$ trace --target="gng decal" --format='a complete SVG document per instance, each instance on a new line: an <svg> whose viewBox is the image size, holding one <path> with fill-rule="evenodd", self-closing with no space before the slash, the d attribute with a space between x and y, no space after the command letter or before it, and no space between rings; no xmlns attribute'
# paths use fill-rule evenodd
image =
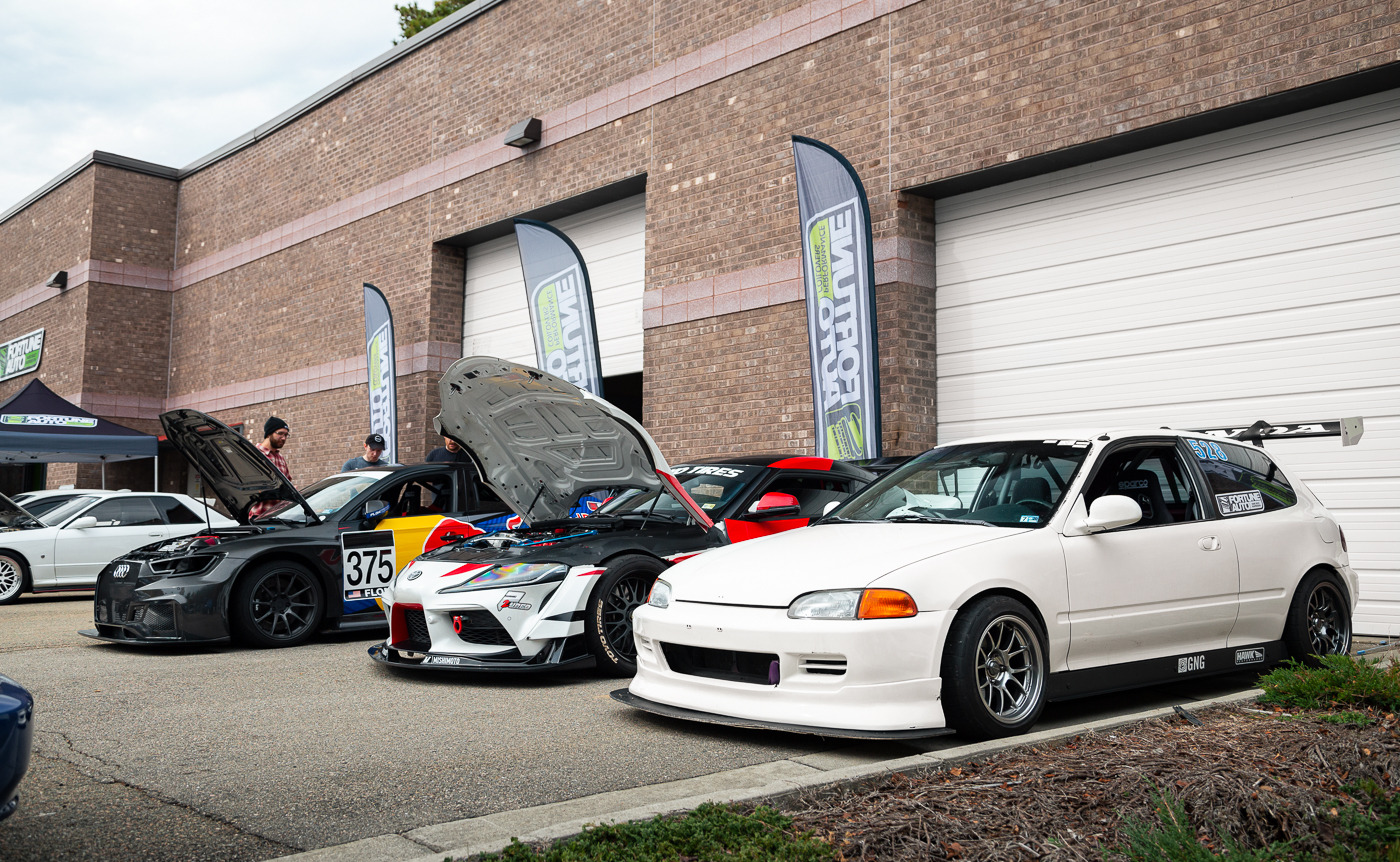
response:
<svg viewBox="0 0 1400 862"><path fill-rule="evenodd" d="M1217 508L1222 516L1226 517L1263 511L1265 507L1262 494L1258 491L1249 491L1215 495Z"/></svg>
<svg viewBox="0 0 1400 862"><path fill-rule="evenodd" d="M1178 674L1201 671L1205 670L1205 654L1182 657L1178 658L1178 665L1177 670Z"/></svg>

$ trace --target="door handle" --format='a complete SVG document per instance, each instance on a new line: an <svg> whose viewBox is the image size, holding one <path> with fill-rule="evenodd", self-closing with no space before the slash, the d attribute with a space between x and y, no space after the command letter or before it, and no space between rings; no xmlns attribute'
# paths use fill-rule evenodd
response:
<svg viewBox="0 0 1400 862"><path fill-rule="evenodd" d="M1198 545L1202 550L1209 551L1219 550L1221 546L1219 539L1215 536L1206 536L1198 540Z"/></svg>
<svg viewBox="0 0 1400 862"><path fill-rule="evenodd" d="M150 532L149 531L148 536L154 537L158 537L161 536L161 532Z"/></svg>

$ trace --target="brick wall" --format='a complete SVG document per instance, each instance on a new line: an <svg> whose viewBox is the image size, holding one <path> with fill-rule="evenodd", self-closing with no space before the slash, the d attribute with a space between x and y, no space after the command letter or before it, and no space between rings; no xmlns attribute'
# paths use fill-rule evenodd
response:
<svg viewBox="0 0 1400 862"><path fill-rule="evenodd" d="M853 162L869 192L877 247L899 250L877 279L885 445L894 453L928 446L936 417L930 203L900 190L1398 62L1400 14L1392 4L1264 0L1252 3L1148 0L1134 4L1031 2L1011 7L963 0L841 0L695 3L676 0L583 0L572 5L510 0L367 78L253 145L175 183L99 164L81 172L0 226L0 304L33 289L50 272L91 259L172 270L172 293L100 281L5 316L0 334L51 328L42 376L63 394L100 391L195 399L244 383L364 356L360 283L373 281L391 300L400 346L452 344L460 339L462 257L445 239L627 178L647 175L647 291L753 280L755 272L792 271L799 253L790 136L806 134L836 146ZM653 315L646 333L645 416L669 457L682 458L746 450L810 452L812 428L803 313L788 284L755 302L713 302L698 320ZM218 411L257 430L271 411L293 420L292 458L300 479L328 472L359 450L367 424L363 381L315 391L301 381L280 397ZM402 459L415 459L436 443L430 419L438 410L434 371L400 378ZM499 141L512 122L566 110L547 136L604 111L607 121L546 146L501 155ZM472 146L491 157L480 167L390 205L354 198L376 190L390 196L438 174ZM656 92L636 76L658 69ZM161 339L172 345L163 370Z"/></svg>

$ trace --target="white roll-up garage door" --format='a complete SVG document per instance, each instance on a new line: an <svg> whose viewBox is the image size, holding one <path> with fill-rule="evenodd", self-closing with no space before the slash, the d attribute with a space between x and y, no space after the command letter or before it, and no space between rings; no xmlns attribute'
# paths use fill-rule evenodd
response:
<svg viewBox="0 0 1400 862"><path fill-rule="evenodd" d="M1345 448L1334 438L1271 441L1268 446L1341 518L1363 586L1355 627L1361 634L1400 635L1400 125L1400 93L1390 92L940 201L937 205L938 439L1024 428L1133 426L1194 428L1364 417L1366 433L1359 445Z"/></svg>
<svg viewBox="0 0 1400 862"><path fill-rule="evenodd" d="M589 269L604 376L642 372L643 343L642 311L645 273L645 195L639 195L550 222L569 236L581 252ZM533 365L535 358L522 272L514 234L473 246L467 252L463 339L464 355L491 355Z"/></svg>

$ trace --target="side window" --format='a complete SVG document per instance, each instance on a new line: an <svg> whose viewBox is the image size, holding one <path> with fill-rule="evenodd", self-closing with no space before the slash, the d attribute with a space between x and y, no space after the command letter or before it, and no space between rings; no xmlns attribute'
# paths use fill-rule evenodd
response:
<svg viewBox="0 0 1400 862"><path fill-rule="evenodd" d="M798 499L800 508L796 518L815 518L820 516L825 506L832 501L840 501L846 499L853 492L853 484L851 480L837 477L806 474L781 474L767 484L763 490L750 504L750 509L764 493L776 492L790 494Z"/></svg>
<svg viewBox="0 0 1400 862"><path fill-rule="evenodd" d="M1101 496L1110 494L1127 496L1137 501L1144 515L1134 527L1153 526L1202 520L1202 508L1177 449L1170 444L1119 449L1106 456L1085 492L1086 505Z"/></svg>
<svg viewBox="0 0 1400 862"><path fill-rule="evenodd" d="M451 472L444 471L412 479L385 491L384 497L391 505L388 517L408 517L461 511L465 508L460 501L458 485Z"/></svg>
<svg viewBox="0 0 1400 862"><path fill-rule="evenodd" d="M1297 497L1288 480L1261 448L1210 440L1187 440L1205 476L1216 508L1223 517L1232 517L1276 510L1297 504Z"/></svg>
<svg viewBox="0 0 1400 862"><path fill-rule="evenodd" d="M159 525L164 522L148 498L107 499L85 513L96 518L98 527Z"/></svg>
<svg viewBox="0 0 1400 862"><path fill-rule="evenodd" d="M195 524L204 524L204 519L191 510L181 502L173 497L152 497L151 499L164 516L167 522L174 525Z"/></svg>

